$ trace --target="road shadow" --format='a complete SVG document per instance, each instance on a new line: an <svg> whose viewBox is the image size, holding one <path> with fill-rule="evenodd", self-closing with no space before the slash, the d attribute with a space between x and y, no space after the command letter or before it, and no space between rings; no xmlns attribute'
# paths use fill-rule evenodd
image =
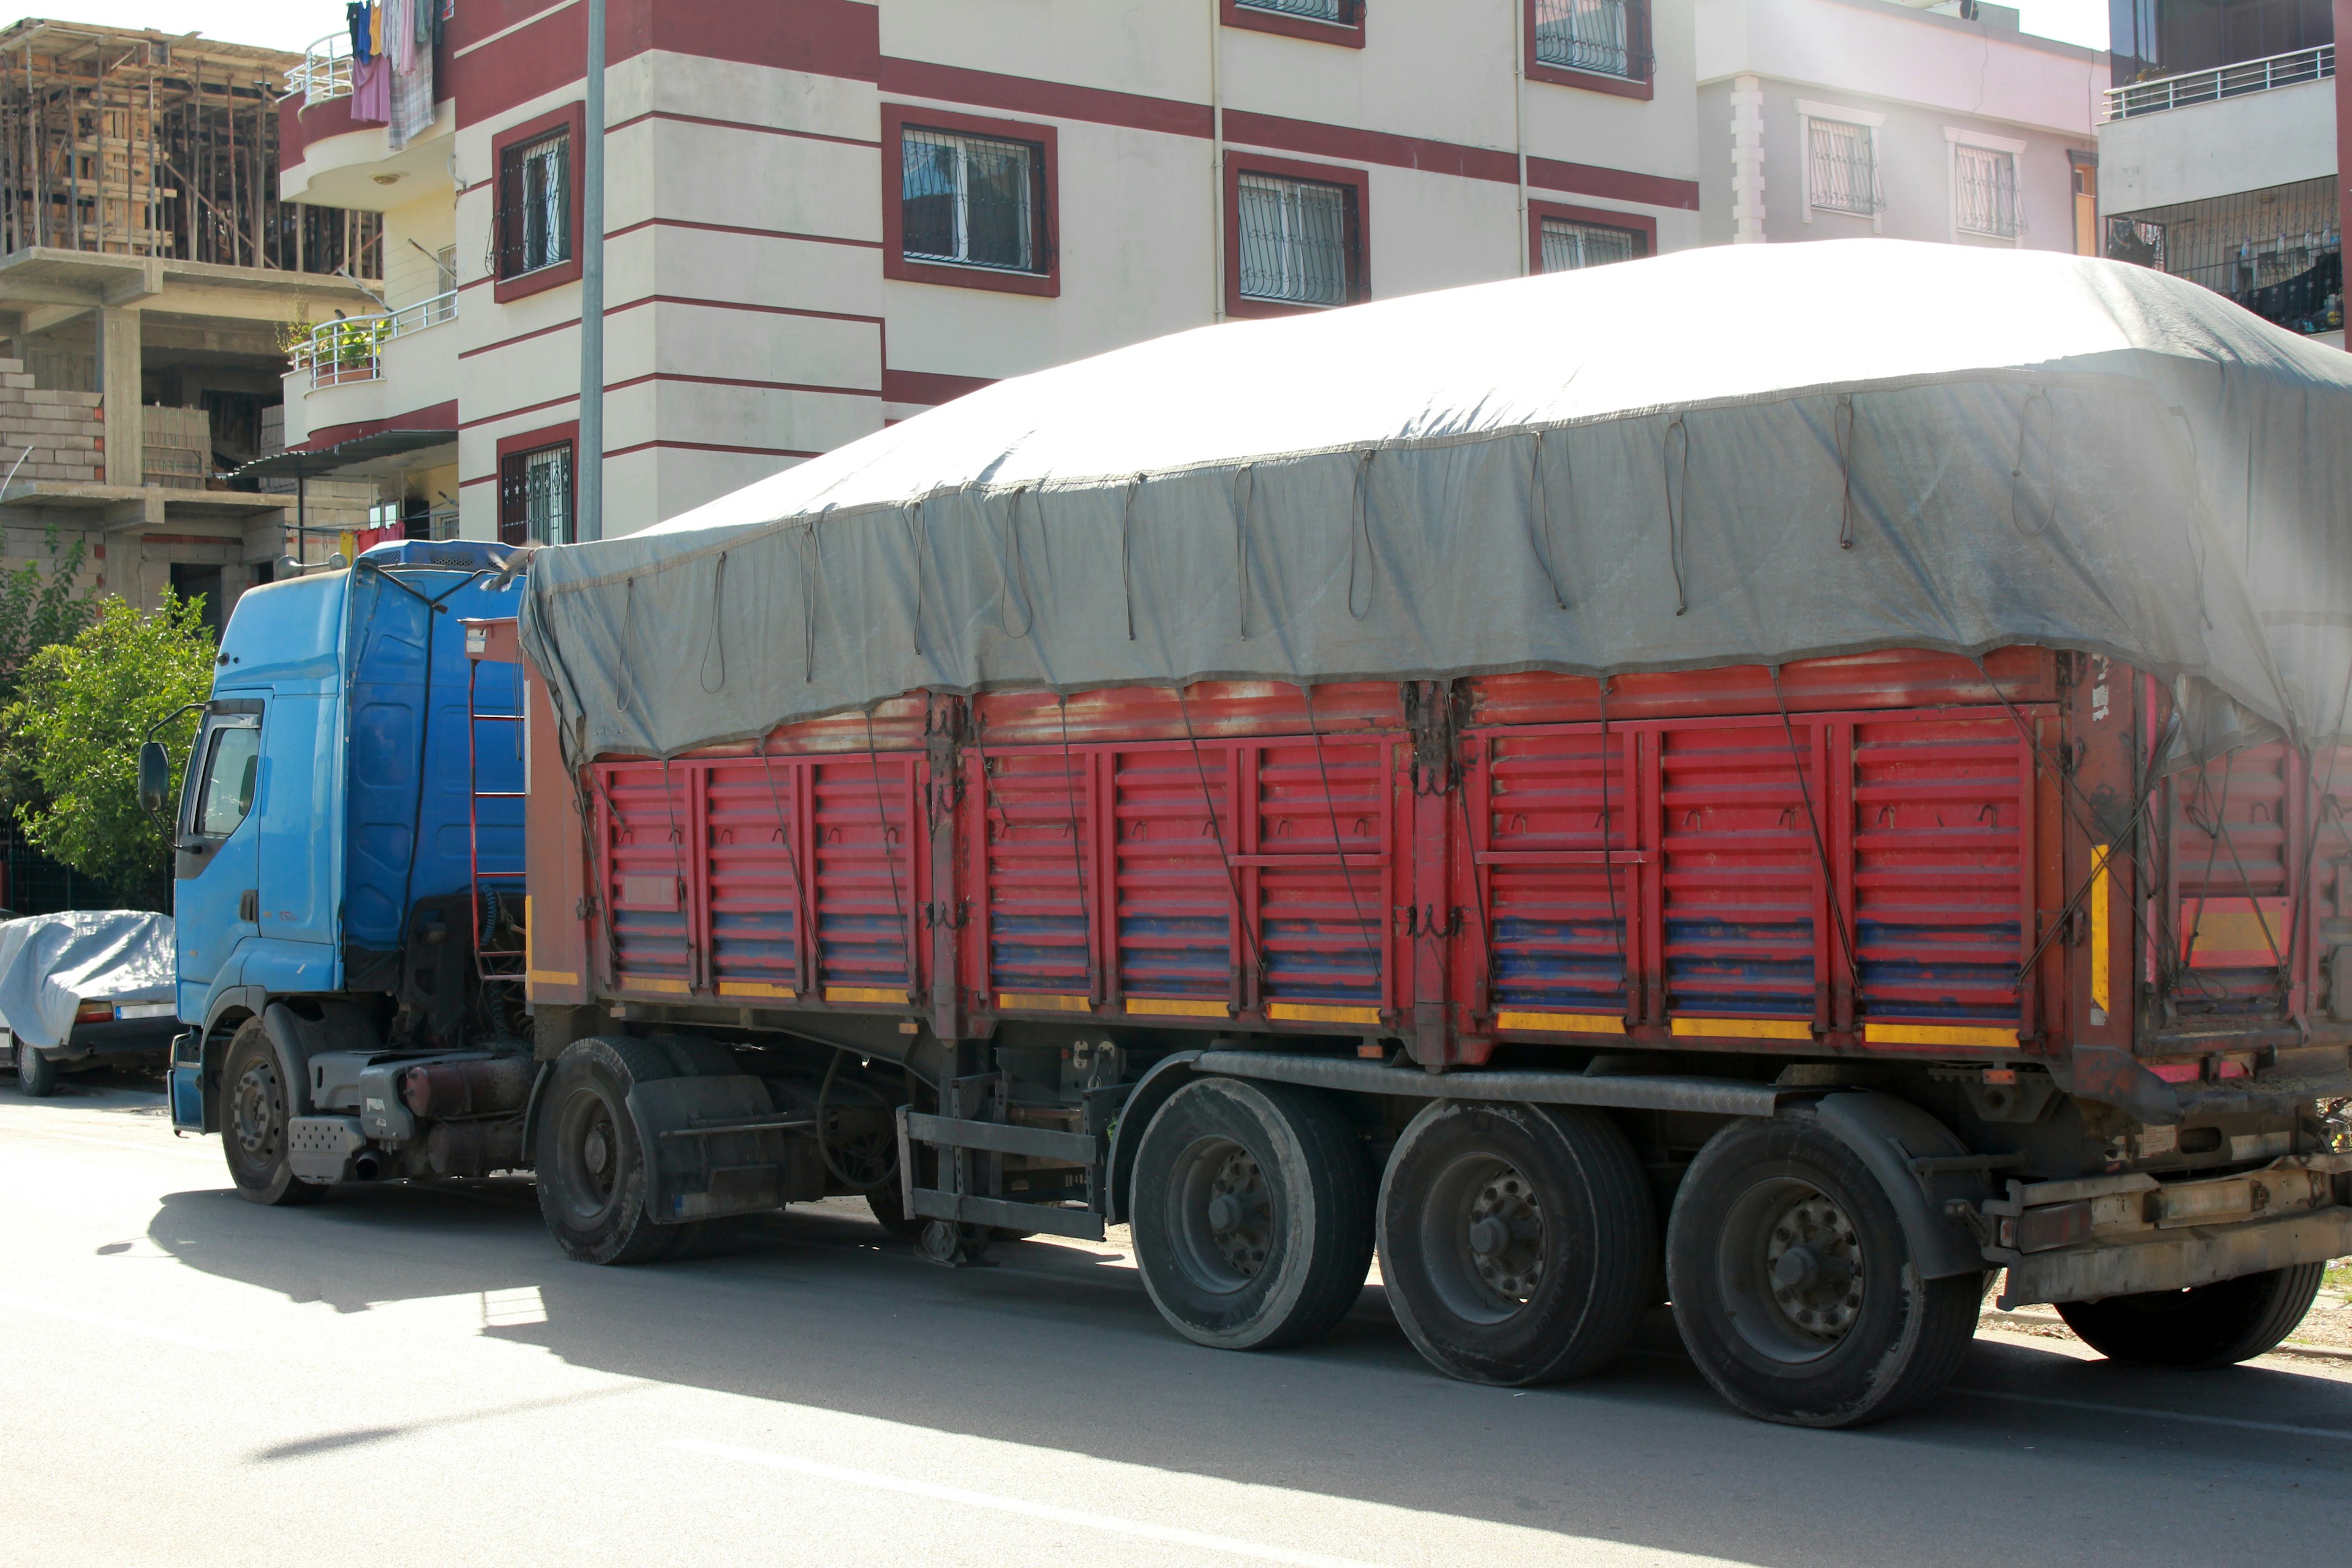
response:
<svg viewBox="0 0 2352 1568"><path fill-rule="evenodd" d="M2352 1384L2260 1368L2159 1374L1990 1339L1978 1341L1953 1393L1927 1412L1861 1432L1816 1432L1756 1424L1721 1405L1682 1354L1668 1313L1652 1313L1629 1353L1591 1379L1533 1391L1478 1388L1438 1376L1411 1350L1375 1285L1324 1343L1271 1355L1224 1354L1188 1345L1165 1327L1125 1260L1034 1241L998 1247L999 1267L952 1271L927 1264L840 1200L759 1219L727 1254L647 1268L599 1269L562 1260L547 1238L527 1179L422 1186L342 1188L315 1208L260 1210L224 1189L169 1194L149 1228L152 1241L190 1267L349 1314L403 1300L536 1288L546 1321L484 1330L607 1373L767 1399L1166 1469L1762 1564L1982 1562L2083 1538L2105 1515L2116 1531L2161 1530L2166 1559L2266 1563L2281 1542L2336 1531L2352 1479ZM2198 1510L2183 1498L2230 1492L2228 1506ZM888 1454L833 1456L887 1470Z"/></svg>

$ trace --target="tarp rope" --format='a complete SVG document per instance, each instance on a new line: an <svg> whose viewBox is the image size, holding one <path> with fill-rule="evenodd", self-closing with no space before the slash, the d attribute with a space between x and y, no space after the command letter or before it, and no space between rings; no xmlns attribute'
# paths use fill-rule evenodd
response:
<svg viewBox="0 0 2352 1568"><path fill-rule="evenodd" d="M1810 792L1803 754L1797 743L1781 682L1779 665L1768 666L1780 714L1823 881L1823 889L1835 930L1843 947L1849 973L1849 985L1858 992L1860 978L1853 937L1837 892L1836 882Z"/></svg>
<svg viewBox="0 0 2352 1568"><path fill-rule="evenodd" d="M1340 879L1347 893L1354 921L1371 965L1375 988L1381 988L1382 980L1381 954L1373 936L1374 923L1366 920L1354 886L1339 831L1335 801L1326 759L1324 743L1313 712L1313 687L1300 682L1307 725L1313 741Z"/></svg>
<svg viewBox="0 0 2352 1568"><path fill-rule="evenodd" d="M902 951L908 994L911 1001L917 987L915 944L910 937L902 900L879 772L878 753L875 738L873 710L870 706L863 711L867 742L866 752L876 806L878 844L889 876L898 940Z"/></svg>
<svg viewBox="0 0 2352 1568"><path fill-rule="evenodd" d="M795 985L798 990L803 969L813 974L813 918L809 907L805 884L793 841L793 833L773 773L772 753L768 751L768 737L762 736L757 747L777 821L776 836L785 848L793 883L794 908Z"/></svg>
<svg viewBox="0 0 2352 1568"><path fill-rule="evenodd" d="M1088 895L1076 795L1076 767L1070 748L1066 694L1055 692L1059 710L1067 827L1072 851L1074 871L1082 916L1086 980L1089 1004L1099 1002L1094 910Z"/></svg>
<svg viewBox="0 0 2352 1568"><path fill-rule="evenodd" d="M1556 568L1557 544L1544 459L1544 432L1538 429L1534 436L1534 455L1531 476L1533 516L1540 543L1533 552L1546 576L1558 610L1568 608ZM1572 501L1573 478L1571 467L1570 483Z"/></svg>
<svg viewBox="0 0 2352 1568"><path fill-rule="evenodd" d="M1207 818L1217 846L1234 900L1234 914L1254 971L1262 985L1265 975L1265 963L1256 944L1250 910L1245 907L1240 884L1207 782L1200 747L1189 714L1189 707L1182 687L1173 689L1181 716Z"/></svg>

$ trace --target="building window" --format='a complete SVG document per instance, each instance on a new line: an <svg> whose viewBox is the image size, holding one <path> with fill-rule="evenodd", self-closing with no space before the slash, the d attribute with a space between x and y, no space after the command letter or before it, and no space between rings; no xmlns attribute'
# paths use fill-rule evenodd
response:
<svg viewBox="0 0 2352 1568"><path fill-rule="evenodd" d="M1955 145L1956 225L1962 234L2015 240L2022 229L2019 208L2016 154L2011 153L1967 145Z"/></svg>
<svg viewBox="0 0 2352 1568"><path fill-rule="evenodd" d="M1243 299L1303 306L1338 306L1358 298L1360 271L1356 192L1345 185L1244 172L1240 174L1236 216L1239 245L1238 292Z"/></svg>
<svg viewBox="0 0 2352 1568"><path fill-rule="evenodd" d="M1632 81L1645 80L1651 74L1647 7L1643 0L1533 0L1533 61L1540 67L1585 72Z"/></svg>
<svg viewBox="0 0 2352 1568"><path fill-rule="evenodd" d="M1555 217L1541 218L1538 270L1546 273L1580 269L1635 258L1644 254L1643 236L1632 230Z"/></svg>
<svg viewBox="0 0 2352 1568"><path fill-rule="evenodd" d="M1034 144L908 126L901 133L901 254L908 259L1034 273L1044 248L1042 150Z"/></svg>
<svg viewBox="0 0 2352 1568"><path fill-rule="evenodd" d="M572 542L573 479L573 444L568 440L501 455L499 471L499 538L507 544L557 544Z"/></svg>
<svg viewBox="0 0 2352 1568"><path fill-rule="evenodd" d="M1349 0L1236 0L1238 8L1345 26L1353 23L1352 6Z"/></svg>
<svg viewBox="0 0 2352 1568"><path fill-rule="evenodd" d="M571 134L566 129L502 151L499 156L498 244L495 276L513 279L572 259L572 184L570 163Z"/></svg>
<svg viewBox="0 0 2352 1568"><path fill-rule="evenodd" d="M1815 209L1868 216L1878 213L1875 139L1872 126L1815 118L1809 120L1808 167L1810 206Z"/></svg>

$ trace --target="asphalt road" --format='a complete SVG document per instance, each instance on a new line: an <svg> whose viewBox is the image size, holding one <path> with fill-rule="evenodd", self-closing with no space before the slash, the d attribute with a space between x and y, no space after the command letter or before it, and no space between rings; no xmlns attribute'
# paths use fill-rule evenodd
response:
<svg viewBox="0 0 2352 1568"><path fill-rule="evenodd" d="M62 1098L35 1103L0 1088L0 1564L1696 1564L2277 1563L2331 1557L2352 1518L2352 1363L2281 1357L2213 1374L2155 1374L2111 1366L2074 1344L1987 1332L1947 1399L1929 1413L1856 1434L1760 1426L1719 1405L1680 1354L1663 1316L1614 1369L1584 1383L1523 1393L1466 1387L1427 1371L1393 1325L1377 1285L1325 1345L1263 1357L1194 1349L1161 1326L1121 1248L1020 1243L987 1270L948 1271L918 1261L846 1203L792 1211L727 1256L644 1269L596 1269L562 1260L545 1237L527 1182L363 1189L306 1210L259 1210L229 1191L215 1139L174 1141L154 1094L69 1085Z"/></svg>

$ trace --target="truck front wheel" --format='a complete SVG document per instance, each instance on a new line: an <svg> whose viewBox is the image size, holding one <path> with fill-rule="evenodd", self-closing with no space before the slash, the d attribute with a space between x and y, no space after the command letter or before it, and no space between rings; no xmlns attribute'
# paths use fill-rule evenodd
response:
<svg viewBox="0 0 2352 1568"><path fill-rule="evenodd" d="M1272 1349L1311 1342L1328 1332L1360 1295L1372 1251L1371 1178L1364 1150L1335 1107L1322 1096L1288 1086L1208 1077L1178 1089L1153 1116L1136 1155L1131 1220L1138 1268L1157 1308L1174 1329L1198 1343L1225 1349Z"/></svg>
<svg viewBox="0 0 2352 1568"><path fill-rule="evenodd" d="M2209 1369L2248 1360L2273 1349L2307 1315L2321 1285L2326 1265L2315 1263L2238 1278L2189 1289L2128 1295L2059 1305L2056 1310L2080 1338L2111 1360L2168 1368Z"/></svg>
<svg viewBox="0 0 2352 1568"><path fill-rule="evenodd" d="M327 1188L295 1177L289 1160L289 1098L279 1058L257 1016L245 1020L232 1038L223 1068L222 1142L226 1163L239 1195L257 1204L280 1207L317 1202Z"/></svg>
<svg viewBox="0 0 2352 1568"><path fill-rule="evenodd" d="M1506 1385L1526 1385L1584 1375L1619 1353L1648 1300L1656 1266L1657 1234L1650 1188L1637 1155L1622 1131L1603 1114L1587 1108L1439 1100L1427 1105L1407 1126L1391 1155L1380 1194L1380 1254L1388 1300L1407 1336L1431 1363L1457 1379Z"/></svg>
<svg viewBox="0 0 2352 1568"><path fill-rule="evenodd" d="M634 1083L675 1076L667 1057L640 1041L593 1037L568 1046L555 1065L540 1114L535 1168L538 1196L543 1217L558 1246L573 1259L602 1265L651 1262L669 1255L690 1227L657 1226L647 1214L647 1167L626 1102Z"/></svg>
<svg viewBox="0 0 2352 1568"><path fill-rule="evenodd" d="M1693 1362L1721 1395L1746 1414L1774 1422L1821 1427L1853 1426L1890 1417L1931 1398L1950 1380L1973 1336L1983 1280L1979 1271L1923 1280L1893 1203L1864 1164L1842 1141L1803 1114L1735 1121L1707 1142L1685 1173L1672 1211L1666 1251L1673 1312Z"/></svg>

